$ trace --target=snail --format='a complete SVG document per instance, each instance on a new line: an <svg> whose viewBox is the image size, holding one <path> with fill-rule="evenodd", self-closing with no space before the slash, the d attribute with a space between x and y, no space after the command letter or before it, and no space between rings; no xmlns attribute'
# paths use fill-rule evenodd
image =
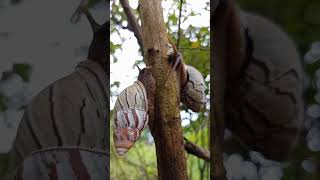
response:
<svg viewBox="0 0 320 180"><path fill-rule="evenodd" d="M303 118L302 79L302 69L298 52L293 42L286 33L273 23L265 18L254 14L238 10L235 6L232 0L225 0L220 2L212 18L215 25L214 31L215 35L214 41L217 57L222 59L221 61L226 63L226 72L225 107L226 125L241 142L252 150L258 151L264 154L267 158L280 161L289 159L298 141L301 124Z"/></svg>
<svg viewBox="0 0 320 180"><path fill-rule="evenodd" d="M110 160L109 155L106 151L96 150L78 147L51 147L35 151L22 162L17 169L16 178L10 179L23 180L47 180L80 179L84 179L88 180L99 179L109 179L109 164ZM90 163L86 162L89 161Z"/></svg>
<svg viewBox="0 0 320 180"><path fill-rule="evenodd" d="M183 87L182 88L180 93L181 101L184 104L190 109L195 112L199 112L203 106L205 102L205 86L204 79L201 73L195 68L191 66L187 65L186 66L187 76L187 80Z"/></svg>
<svg viewBox="0 0 320 180"><path fill-rule="evenodd" d="M115 124L114 133L114 141L116 152L120 155L124 155L134 144L140 136L142 131L144 130L148 123L148 103L146 90L144 86L140 81L136 81L134 84L128 87L121 92L116 101L114 109L115 111L115 115L114 120Z"/></svg>
<svg viewBox="0 0 320 180"><path fill-rule="evenodd" d="M174 73L172 72L176 72L177 78L178 86L177 86L180 91L180 96L181 102L194 112L199 112L202 108L205 102L205 86L204 79L201 73L195 68L189 65L184 64L182 56L182 54L178 52L178 51L174 44L169 37L168 35L167 37L169 43L168 45L169 49L167 53L169 61L172 65L172 70L169 75L168 77Z"/></svg>

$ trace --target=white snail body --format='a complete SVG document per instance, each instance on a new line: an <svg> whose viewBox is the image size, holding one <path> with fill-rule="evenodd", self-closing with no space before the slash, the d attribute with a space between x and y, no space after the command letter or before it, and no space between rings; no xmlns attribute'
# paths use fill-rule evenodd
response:
<svg viewBox="0 0 320 180"><path fill-rule="evenodd" d="M182 89L180 94L181 98L181 102L187 106L189 108L195 112L199 112L202 108L205 102L205 86L204 79L202 75L198 70L191 66L187 65L185 65L188 76L187 82L186 83Z"/></svg>
<svg viewBox="0 0 320 180"><path fill-rule="evenodd" d="M134 84L128 87L120 93L118 97L114 108L116 113L115 116L114 142L116 151L119 155L125 154L134 144L139 138L141 133L148 123L148 113L147 115L148 107L147 96L146 91L143 85L140 81L136 81Z"/></svg>

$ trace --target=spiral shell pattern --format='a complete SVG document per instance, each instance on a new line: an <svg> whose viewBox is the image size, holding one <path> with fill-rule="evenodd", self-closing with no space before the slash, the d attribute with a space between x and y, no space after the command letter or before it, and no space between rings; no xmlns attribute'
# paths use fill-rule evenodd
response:
<svg viewBox="0 0 320 180"><path fill-rule="evenodd" d="M182 103L186 105L187 107L195 112L199 112L202 108L204 103L205 103L205 86L204 79L201 73L195 68L191 66L187 65L186 64L186 69L188 76L187 82L186 83L183 88L180 95Z"/></svg>
<svg viewBox="0 0 320 180"><path fill-rule="evenodd" d="M148 107L147 96L146 91L143 85L140 81L136 81L134 84L128 87L122 91L118 97L114 108L116 113L115 118L114 141L116 152L120 155L124 155L134 144L138 139L142 131L144 130L148 123L148 113L147 115Z"/></svg>

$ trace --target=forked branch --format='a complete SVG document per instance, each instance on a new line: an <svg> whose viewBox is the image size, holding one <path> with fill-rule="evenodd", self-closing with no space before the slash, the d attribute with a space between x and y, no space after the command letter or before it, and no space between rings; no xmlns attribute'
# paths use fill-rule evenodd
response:
<svg viewBox="0 0 320 180"><path fill-rule="evenodd" d="M135 17L132 9L129 4L128 0L120 0L121 5L123 8L127 18L128 24L129 29L133 32L135 37L136 37L142 53L144 57L143 47L143 44L141 32L141 28L139 24L138 25L138 21Z"/></svg>

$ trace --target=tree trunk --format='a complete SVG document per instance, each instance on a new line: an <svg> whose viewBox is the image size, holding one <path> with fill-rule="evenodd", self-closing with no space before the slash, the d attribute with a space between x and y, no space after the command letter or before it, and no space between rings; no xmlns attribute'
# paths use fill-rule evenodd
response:
<svg viewBox="0 0 320 180"><path fill-rule="evenodd" d="M215 11L211 11L211 19L214 23L214 28L211 32L211 44L210 46L214 48L210 52L211 61L210 65L211 73L213 78L210 78L210 83L214 86L210 90L214 100L211 102L210 107L215 107L210 109L210 144L211 158L210 175L210 179L219 180L226 180L225 174L225 170L223 164L222 147L224 132L225 104L224 99L225 95L226 79L226 64L225 60L227 55L225 51L227 47L224 35L225 37L226 26L223 26L225 18L220 15L224 9L221 9L218 3L217 8L215 6ZM211 7L212 9L215 4L211 3ZM219 34L219 36L216 35Z"/></svg>
<svg viewBox="0 0 320 180"><path fill-rule="evenodd" d="M150 128L155 141L158 167L158 179L184 180L188 179L185 153L183 139L179 106L180 102L179 92L177 89L176 81L174 76L169 77L167 87L166 84L167 77L171 69L171 67L168 62L166 43L167 45L165 27L161 3L161 0L139 0L139 10L142 26L142 36L145 54L144 55L146 64L152 67L152 73L156 83L156 90L154 104L154 117L149 118L154 119L153 126L154 128Z"/></svg>

